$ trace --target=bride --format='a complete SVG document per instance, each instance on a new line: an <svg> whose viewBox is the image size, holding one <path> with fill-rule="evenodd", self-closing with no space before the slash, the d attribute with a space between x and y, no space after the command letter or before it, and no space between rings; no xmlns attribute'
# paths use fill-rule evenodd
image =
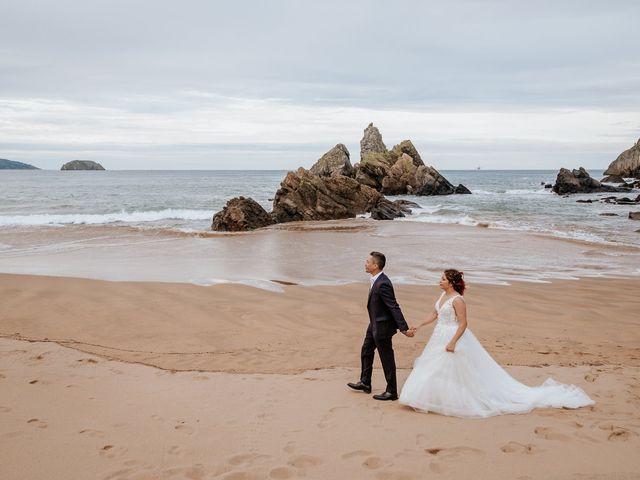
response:
<svg viewBox="0 0 640 480"><path fill-rule="evenodd" d="M501 414L524 413L540 407L575 408L595 404L578 386L561 384L549 378L540 386L530 387L518 382L497 364L467 327L466 305L462 296L466 287L462 273L452 268L443 272L439 285L444 290L427 320L416 328L438 321L422 354L415 360L414 367L405 383L399 398L400 402L422 412L431 412L461 417L487 417Z"/></svg>

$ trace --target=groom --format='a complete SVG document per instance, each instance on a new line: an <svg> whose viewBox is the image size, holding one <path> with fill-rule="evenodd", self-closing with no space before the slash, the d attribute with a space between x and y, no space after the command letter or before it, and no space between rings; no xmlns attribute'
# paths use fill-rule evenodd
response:
<svg viewBox="0 0 640 480"><path fill-rule="evenodd" d="M409 338L414 336L415 330L408 327L395 297L391 280L381 271L385 268L386 259L383 254L375 251L370 253L365 263L365 271L371 275L371 279L367 307L370 323L367 329L361 352L361 376L359 382L346 384L352 389L371 393L371 381L374 357L376 347L381 360L387 385L385 393L372 396L377 400L397 400L398 396L397 391L396 370L392 339L398 330Z"/></svg>

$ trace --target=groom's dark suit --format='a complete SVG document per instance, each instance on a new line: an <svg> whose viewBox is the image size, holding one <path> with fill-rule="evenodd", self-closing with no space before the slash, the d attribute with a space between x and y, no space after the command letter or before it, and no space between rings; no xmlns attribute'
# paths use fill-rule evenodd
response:
<svg viewBox="0 0 640 480"><path fill-rule="evenodd" d="M396 299L391 281L384 273L380 273L369 292L367 307L370 323L366 333L361 352L361 382L367 385L371 385L371 378L375 351L377 347L387 383L386 391L397 396L396 368L392 340L398 329L402 332L408 331L408 327Z"/></svg>

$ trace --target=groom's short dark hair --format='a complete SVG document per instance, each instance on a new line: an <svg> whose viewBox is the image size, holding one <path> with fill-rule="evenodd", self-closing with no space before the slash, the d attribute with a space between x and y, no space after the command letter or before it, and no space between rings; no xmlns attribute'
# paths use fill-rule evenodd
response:
<svg viewBox="0 0 640 480"><path fill-rule="evenodd" d="M374 264L375 262L382 271L384 268L386 263L386 259L385 255L379 252L374 251L369 254L373 258Z"/></svg>

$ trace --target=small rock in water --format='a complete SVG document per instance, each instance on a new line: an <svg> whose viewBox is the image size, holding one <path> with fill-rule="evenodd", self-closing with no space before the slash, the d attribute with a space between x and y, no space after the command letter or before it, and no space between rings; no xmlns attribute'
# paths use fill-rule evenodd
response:
<svg viewBox="0 0 640 480"><path fill-rule="evenodd" d="M275 223L271 215L267 212L256 202L253 199L240 196L229 200L224 208L213 216L211 229L215 231L246 231L264 227Z"/></svg>
<svg viewBox="0 0 640 480"><path fill-rule="evenodd" d="M625 183L625 179L618 175L611 175L607 176L601 180L601 183L618 183L620 183L618 184Z"/></svg>
<svg viewBox="0 0 640 480"><path fill-rule="evenodd" d="M629 216L628 218L632 220L640 220L640 212L629 212Z"/></svg>
<svg viewBox="0 0 640 480"><path fill-rule="evenodd" d="M619 214L615 213L611 213L607 212L609 213L601 213L598 215L603 216L619 216Z"/></svg>
<svg viewBox="0 0 640 480"><path fill-rule="evenodd" d="M374 207L371 210L371 218L375 220L392 220L393 218L404 217L404 211L407 207L403 207L395 203L390 201L383 197L381 197Z"/></svg>

